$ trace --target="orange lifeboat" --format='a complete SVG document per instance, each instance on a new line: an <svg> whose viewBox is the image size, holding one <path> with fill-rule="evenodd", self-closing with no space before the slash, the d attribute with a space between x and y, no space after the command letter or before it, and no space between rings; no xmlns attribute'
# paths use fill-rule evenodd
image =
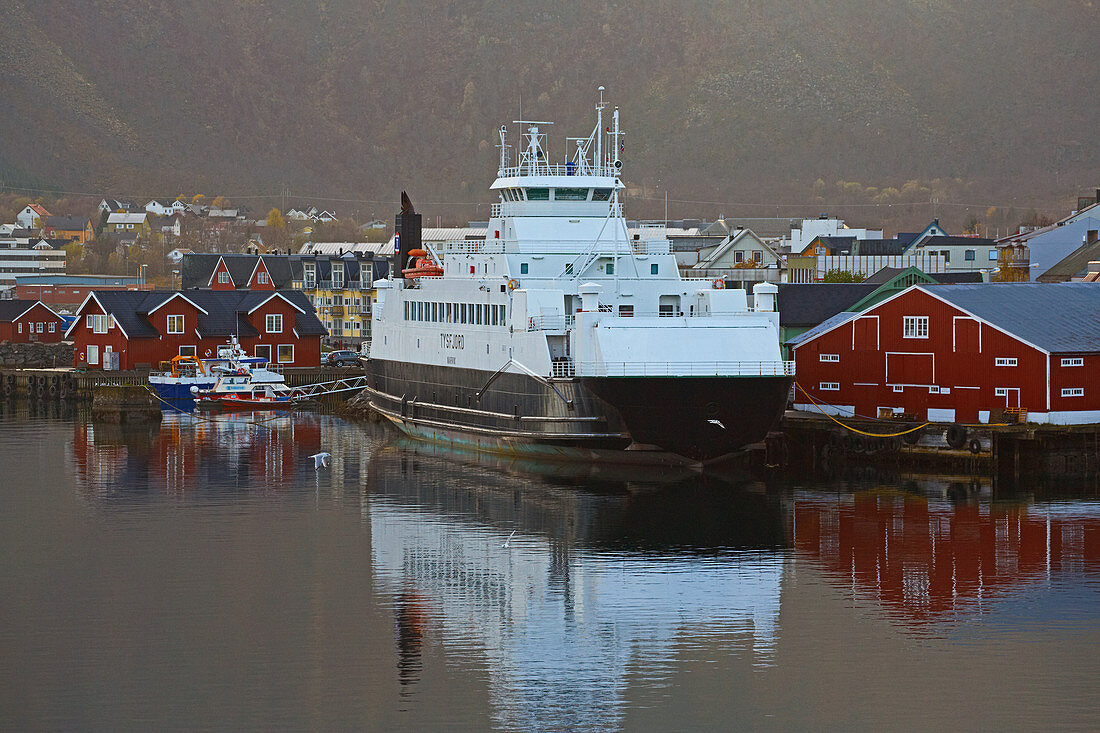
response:
<svg viewBox="0 0 1100 733"><path fill-rule="evenodd" d="M409 253L410 260L414 260L414 267L403 269L402 272L405 278L410 279L427 276L434 277L443 276L443 269L431 259L427 252L421 249L412 249Z"/></svg>

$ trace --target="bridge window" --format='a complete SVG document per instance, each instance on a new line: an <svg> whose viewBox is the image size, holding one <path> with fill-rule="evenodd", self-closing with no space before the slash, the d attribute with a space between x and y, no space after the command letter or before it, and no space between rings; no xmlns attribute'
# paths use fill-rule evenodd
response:
<svg viewBox="0 0 1100 733"><path fill-rule="evenodd" d="M613 189L605 188L593 189L592 201L605 201L609 200Z"/></svg>
<svg viewBox="0 0 1100 733"><path fill-rule="evenodd" d="M614 262L608 262L605 267L606 274L610 275L614 274Z"/></svg>
<svg viewBox="0 0 1100 733"><path fill-rule="evenodd" d="M520 266L520 274L528 274L529 270L529 264L527 263L521 263Z"/></svg>
<svg viewBox="0 0 1100 733"><path fill-rule="evenodd" d="M555 200L564 201L587 201L589 189L583 188L559 188L555 190Z"/></svg>
<svg viewBox="0 0 1100 733"><path fill-rule="evenodd" d="M651 266L650 271L652 275L657 275L659 271L659 267L657 263L652 263Z"/></svg>
<svg viewBox="0 0 1100 733"><path fill-rule="evenodd" d="M549 188L526 188L526 199L530 201L549 201Z"/></svg>

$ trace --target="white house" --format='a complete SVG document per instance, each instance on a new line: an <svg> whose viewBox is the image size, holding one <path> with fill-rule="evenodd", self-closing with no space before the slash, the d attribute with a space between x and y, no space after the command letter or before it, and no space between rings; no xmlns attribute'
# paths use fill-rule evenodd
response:
<svg viewBox="0 0 1100 733"><path fill-rule="evenodd" d="M20 227L31 229L36 229L40 228L45 217L50 216L50 212L40 205L36 204L32 204L25 207L16 217L16 221Z"/></svg>
<svg viewBox="0 0 1100 733"><path fill-rule="evenodd" d="M740 267L745 268L773 268L779 265L780 255L750 229L739 229L733 231L723 242L713 247L705 247L699 250L699 260L692 269L720 269Z"/></svg>
<svg viewBox="0 0 1100 733"><path fill-rule="evenodd" d="M792 227L789 236L784 238L780 244L780 249L794 253L801 253L817 236L832 237L848 237L860 240L865 239L883 239L883 230L873 230L849 227L843 220L831 218L823 214L817 219L806 219L801 221L801 228Z"/></svg>

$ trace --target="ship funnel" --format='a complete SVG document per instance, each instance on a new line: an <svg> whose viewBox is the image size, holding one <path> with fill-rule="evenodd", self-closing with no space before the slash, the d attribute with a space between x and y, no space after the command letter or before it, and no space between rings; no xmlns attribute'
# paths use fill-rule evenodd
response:
<svg viewBox="0 0 1100 733"><path fill-rule="evenodd" d="M777 298L778 288L775 284L769 283L759 283L753 286L754 304L754 310L758 312L774 312L777 308Z"/></svg>
<svg viewBox="0 0 1100 733"><path fill-rule="evenodd" d="M397 245L394 255L396 259L398 271L406 269L409 258L409 251L422 248L422 223L421 214L415 212L413 205L406 192L402 190L401 197L401 210L395 217L395 231L397 238Z"/></svg>

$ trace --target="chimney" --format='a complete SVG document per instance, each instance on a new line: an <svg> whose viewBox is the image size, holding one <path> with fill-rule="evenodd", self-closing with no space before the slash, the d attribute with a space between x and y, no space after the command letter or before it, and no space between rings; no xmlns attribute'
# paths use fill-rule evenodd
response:
<svg viewBox="0 0 1100 733"><path fill-rule="evenodd" d="M401 211L395 216L395 230L399 238L398 250L395 254L398 270L406 270L409 257L409 251L421 248L422 220L421 214L415 212L413 205L406 192L402 190L401 199Z"/></svg>

